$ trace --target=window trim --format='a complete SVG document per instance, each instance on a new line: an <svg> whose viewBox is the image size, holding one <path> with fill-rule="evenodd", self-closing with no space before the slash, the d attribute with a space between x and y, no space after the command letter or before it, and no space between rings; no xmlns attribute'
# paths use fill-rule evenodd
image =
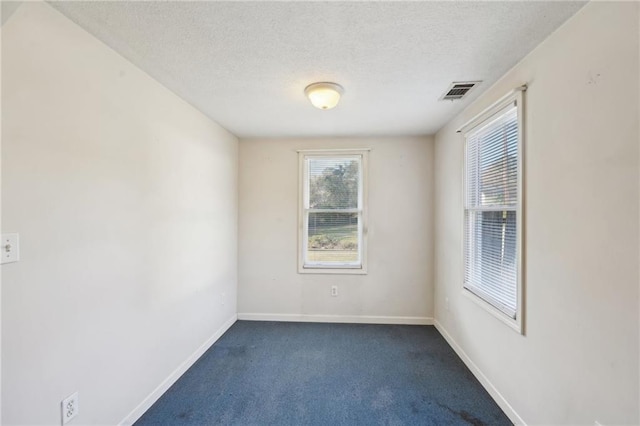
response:
<svg viewBox="0 0 640 426"><path fill-rule="evenodd" d="M525 197L524 188L524 162L525 146L524 139L525 131L523 94L528 87L524 85L508 93L463 125L457 132L462 134L464 148L462 166L462 235L461 242L462 264L462 293L467 298L518 333L525 335L525 282L524 241L524 201ZM465 246L466 240L465 235L466 217L465 213L466 181L467 138L469 134L492 120L510 104L515 104L517 109L518 134L517 177L518 198L516 208L516 309L515 318L512 318L500 309L465 287Z"/></svg>
<svg viewBox="0 0 640 426"><path fill-rule="evenodd" d="M368 156L370 149L366 148L355 148L353 149L332 149L298 150L298 160L299 164L298 181L299 192L298 201L298 273L305 274L367 274L368 205ZM316 265L310 266L305 264L305 249L308 236L305 233L305 188L307 184L307 177L305 171L305 158L310 157L336 157L353 155L361 157L361 193L362 203L360 241L360 262L359 266L345 265L334 265L328 266Z"/></svg>

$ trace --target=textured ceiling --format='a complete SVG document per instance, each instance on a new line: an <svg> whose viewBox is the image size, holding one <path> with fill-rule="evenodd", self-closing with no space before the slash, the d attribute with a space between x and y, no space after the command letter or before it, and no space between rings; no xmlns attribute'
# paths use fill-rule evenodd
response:
<svg viewBox="0 0 640 426"><path fill-rule="evenodd" d="M239 137L347 136L432 134L528 53L585 3L578 2L155 2L54 2L53 6L190 103ZM346 91L338 107L328 111L314 109L303 94L304 86L317 81L333 81L343 85ZM452 81L483 80L482 84L460 102L438 101Z"/></svg>

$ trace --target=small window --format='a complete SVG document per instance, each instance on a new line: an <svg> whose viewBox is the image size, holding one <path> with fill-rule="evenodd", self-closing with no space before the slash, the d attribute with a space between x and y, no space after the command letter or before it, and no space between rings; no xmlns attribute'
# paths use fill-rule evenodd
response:
<svg viewBox="0 0 640 426"><path fill-rule="evenodd" d="M518 331L522 332L522 268L521 263L522 201L522 92L519 90L478 119L465 133L465 150L464 169L465 173L464 218L464 289L496 315Z"/></svg>
<svg viewBox="0 0 640 426"><path fill-rule="evenodd" d="M320 152L300 152L301 173L300 177L301 187L300 218L300 247L299 272L336 273L366 273L365 263L366 243L366 203L365 192L367 151L332 151Z"/></svg>

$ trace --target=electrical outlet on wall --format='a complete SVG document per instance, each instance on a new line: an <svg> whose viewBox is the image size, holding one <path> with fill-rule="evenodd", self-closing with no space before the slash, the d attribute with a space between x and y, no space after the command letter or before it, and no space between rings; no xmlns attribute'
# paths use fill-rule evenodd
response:
<svg viewBox="0 0 640 426"><path fill-rule="evenodd" d="M76 392L64 399L61 404L61 408L62 422L63 425L67 423L72 419L78 415L79 411L79 407L78 392Z"/></svg>
<svg viewBox="0 0 640 426"><path fill-rule="evenodd" d="M445 307L446 311L449 311L449 301L448 297L445 297Z"/></svg>
<svg viewBox="0 0 640 426"><path fill-rule="evenodd" d="M1 253L1 262L2 264L15 262L19 261L19 234L15 233L8 233L6 234L2 234Z"/></svg>
<svg viewBox="0 0 640 426"><path fill-rule="evenodd" d="M338 295L338 287L337 285L333 285L332 287L331 285L331 296L333 297L337 297Z"/></svg>

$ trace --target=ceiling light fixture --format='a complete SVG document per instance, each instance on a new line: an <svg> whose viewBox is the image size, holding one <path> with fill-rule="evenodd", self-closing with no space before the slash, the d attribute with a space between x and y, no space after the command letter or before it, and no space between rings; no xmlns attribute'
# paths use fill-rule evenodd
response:
<svg viewBox="0 0 640 426"><path fill-rule="evenodd" d="M305 94L313 105L318 108L325 110L333 108L337 105L344 91L343 87L338 84L329 82L319 82L308 85L304 90Z"/></svg>

